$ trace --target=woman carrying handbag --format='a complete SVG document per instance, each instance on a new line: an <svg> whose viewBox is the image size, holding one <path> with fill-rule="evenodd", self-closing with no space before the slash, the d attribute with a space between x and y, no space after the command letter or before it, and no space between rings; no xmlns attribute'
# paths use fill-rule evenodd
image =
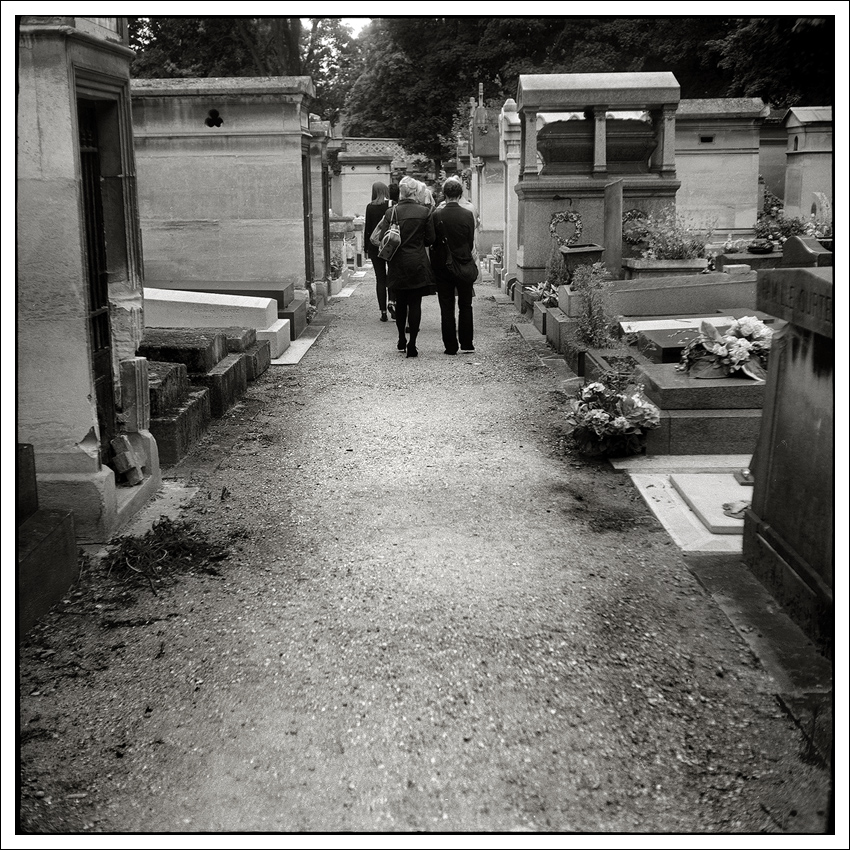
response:
<svg viewBox="0 0 850 850"><path fill-rule="evenodd" d="M433 244L435 237L434 226L430 209L416 202L415 198L419 189L419 182L410 177L404 177L399 183L400 197L399 203L386 212L378 227L378 235L381 239L390 227L391 215L398 223L401 242L388 264L387 283L394 294L396 301L395 319L399 335L397 348L410 358L419 356L416 343L421 321L421 298L433 291L434 279L425 246ZM409 341L404 333L409 326Z"/></svg>

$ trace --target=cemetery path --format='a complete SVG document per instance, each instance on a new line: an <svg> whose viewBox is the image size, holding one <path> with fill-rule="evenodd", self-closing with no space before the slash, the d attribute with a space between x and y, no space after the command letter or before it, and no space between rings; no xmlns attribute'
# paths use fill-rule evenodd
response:
<svg viewBox="0 0 850 850"><path fill-rule="evenodd" d="M426 299L417 360L396 353L394 325L379 323L371 274L348 299L335 299L322 316L331 323L297 367L272 367L171 475L200 488L183 517L232 550L213 576L198 570L154 595L140 588L126 611L87 582L28 636L22 647L22 830L32 832L642 832L817 832L822 830L828 776L801 758L802 736L776 704L774 684L709 597L623 475L565 452L564 399L511 324L522 319L485 284L475 300L476 352L452 358L442 354L437 298Z"/></svg>

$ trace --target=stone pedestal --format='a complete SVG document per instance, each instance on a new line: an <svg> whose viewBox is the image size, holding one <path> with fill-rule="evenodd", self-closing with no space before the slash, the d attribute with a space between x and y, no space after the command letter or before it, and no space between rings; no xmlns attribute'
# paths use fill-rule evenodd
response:
<svg viewBox="0 0 850 850"><path fill-rule="evenodd" d="M761 429L751 468L754 478L752 504L744 519L744 560L791 617L829 657L833 652L834 622L834 341L833 274L832 269L775 269L758 273L757 307L789 322L773 337Z"/></svg>

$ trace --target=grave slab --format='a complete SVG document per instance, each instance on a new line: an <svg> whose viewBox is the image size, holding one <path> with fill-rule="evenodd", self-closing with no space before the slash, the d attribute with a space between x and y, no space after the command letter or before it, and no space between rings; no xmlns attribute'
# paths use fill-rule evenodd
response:
<svg viewBox="0 0 850 850"><path fill-rule="evenodd" d="M725 553L740 554L742 550L742 537L738 535L720 535L711 533L688 506L671 483L667 474L638 473L630 473L631 479L653 513L679 548L685 553Z"/></svg>
<svg viewBox="0 0 850 850"><path fill-rule="evenodd" d="M294 283L286 283L282 281L188 281L182 280L160 280L148 279L145 288L169 290L176 290L267 299L276 300L279 310L289 304L294 294Z"/></svg>
<svg viewBox="0 0 850 850"><path fill-rule="evenodd" d="M746 378L693 379L683 372L676 371L675 363L640 366L639 372L647 397L663 410L752 409L760 410L764 403L765 383Z"/></svg>
<svg viewBox="0 0 850 850"><path fill-rule="evenodd" d="M749 488L742 487L730 474L717 473L705 474L691 474L675 473L670 476L670 481L673 486L707 529L714 534L728 534L743 535L744 518L736 519L725 515L723 505L728 504L745 502L749 503L752 492Z"/></svg>
<svg viewBox="0 0 850 850"><path fill-rule="evenodd" d="M270 327L263 330L257 330L257 342L268 341L270 345L270 355L272 359L281 356L289 346L291 341L290 324L289 320L285 319L278 319Z"/></svg>
<svg viewBox="0 0 850 850"><path fill-rule="evenodd" d="M618 323L623 333L639 333L647 331L662 331L667 330L672 331L686 329L698 329L703 321L716 326L729 326L735 320L731 313L725 313L720 315L696 316L639 318L623 320ZM746 315L746 311L742 311L741 315Z"/></svg>
<svg viewBox="0 0 850 850"><path fill-rule="evenodd" d="M700 327L683 327L685 328L645 330L638 332L636 346L641 353L652 362L658 364L675 364L679 362L683 349L691 342L700 336ZM729 326L715 325L721 334Z"/></svg>
<svg viewBox="0 0 850 850"><path fill-rule="evenodd" d="M144 339L137 352L138 356L146 357L150 361L160 361L185 364L188 373L203 373L209 371L226 355L227 344L225 335L212 331L181 328L146 328Z"/></svg>
<svg viewBox="0 0 850 850"><path fill-rule="evenodd" d="M267 328L278 318L278 302L272 299L179 290L169 290L146 287L144 289L145 317L146 327L159 328L169 328L180 327L187 328L230 327Z"/></svg>

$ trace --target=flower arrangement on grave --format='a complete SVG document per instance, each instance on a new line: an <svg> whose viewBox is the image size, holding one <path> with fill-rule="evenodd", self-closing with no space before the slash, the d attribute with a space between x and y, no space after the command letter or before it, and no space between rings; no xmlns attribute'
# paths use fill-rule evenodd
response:
<svg viewBox="0 0 850 850"><path fill-rule="evenodd" d="M702 258L706 257L706 246L711 237L712 228L698 227L676 214L672 209L658 214L647 216L640 225L645 231L644 242L646 246L642 253L645 259L672 260Z"/></svg>
<svg viewBox="0 0 850 850"><path fill-rule="evenodd" d="M686 372L693 378L718 378L730 376L743 376L764 381L773 333L764 323L755 317L742 317L722 333L713 325L707 322L701 323L699 336L684 348L677 370Z"/></svg>
<svg viewBox="0 0 850 850"><path fill-rule="evenodd" d="M558 305L558 301L557 288L548 281L544 281L531 286L525 286L524 291L535 301L540 301L543 306L549 307Z"/></svg>
<svg viewBox="0 0 850 850"><path fill-rule="evenodd" d="M572 427L572 435L581 453L593 456L621 456L638 453L645 447L646 431L660 426L660 409L645 397L643 385L634 383L630 373L609 371L602 374L598 380L587 384L568 402L569 410L566 419Z"/></svg>

